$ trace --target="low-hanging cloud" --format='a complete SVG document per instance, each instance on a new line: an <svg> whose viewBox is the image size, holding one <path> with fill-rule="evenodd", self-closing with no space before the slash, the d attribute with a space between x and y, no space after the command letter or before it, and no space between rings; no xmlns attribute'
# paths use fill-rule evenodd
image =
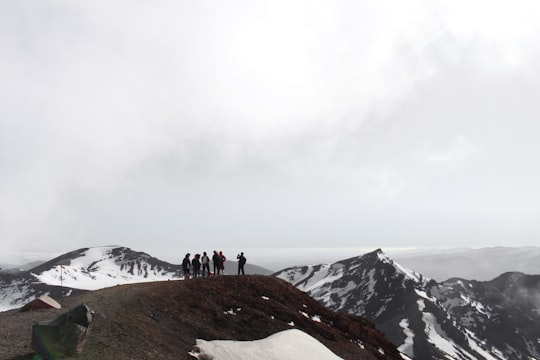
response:
<svg viewBox="0 0 540 360"><path fill-rule="evenodd" d="M74 244L118 242L136 247L156 238L167 244L180 238L213 242L216 237L234 243L259 240L302 245L326 241L334 233L346 245L358 241L394 243L419 237L425 243L436 235L436 227L418 234L403 211L420 217L426 212L444 217L466 207L476 222L489 207L501 216L513 212L506 229L516 226L516 212L528 219L539 213L537 205L526 204L526 190L532 190L540 174L529 165L538 149L534 140L538 68L537 9L522 1L505 14L503 4L478 2L462 17L465 7L459 2L429 2L420 0L404 5L395 0L373 4L349 2L237 2L225 4L217 1L137 3L6 2L0 12L0 43L4 50L0 65L2 106L0 112L0 232L11 245L71 248ZM450 235L464 238L492 225L488 221L474 225L474 233L466 226ZM506 15L505 25L522 24L502 36L487 18L495 21ZM380 230L381 224L395 221L397 231ZM534 229L526 238L535 238L539 227L530 225ZM478 11L483 5L493 10L492 14ZM443 219L434 222L448 229Z"/></svg>

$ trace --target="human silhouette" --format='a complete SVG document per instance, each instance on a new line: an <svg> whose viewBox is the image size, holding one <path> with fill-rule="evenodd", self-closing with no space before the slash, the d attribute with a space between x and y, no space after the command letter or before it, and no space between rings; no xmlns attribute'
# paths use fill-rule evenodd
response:
<svg viewBox="0 0 540 360"><path fill-rule="evenodd" d="M238 275L241 275L239 274L245 275L244 268L244 266L247 260L242 251L241 253L237 255L238 263Z"/></svg>
<svg viewBox="0 0 540 360"><path fill-rule="evenodd" d="M210 274L210 268L209 264L210 260L206 252L203 252L203 256L201 257L202 269L202 275L203 277L211 275Z"/></svg>
<svg viewBox="0 0 540 360"><path fill-rule="evenodd" d="M192 261L193 277L194 278L196 278L200 276L200 272L201 264L200 259L199 261L200 255L198 254L196 254L193 259Z"/></svg>
<svg viewBox="0 0 540 360"><path fill-rule="evenodd" d="M221 268L221 258L215 249L214 252L212 259L213 264L214 276L219 275Z"/></svg>
<svg viewBox="0 0 540 360"><path fill-rule="evenodd" d="M184 277L185 279L189 279L190 277L190 267L191 269L190 255L191 254L187 253L184 258L182 264L182 268L184 273Z"/></svg>

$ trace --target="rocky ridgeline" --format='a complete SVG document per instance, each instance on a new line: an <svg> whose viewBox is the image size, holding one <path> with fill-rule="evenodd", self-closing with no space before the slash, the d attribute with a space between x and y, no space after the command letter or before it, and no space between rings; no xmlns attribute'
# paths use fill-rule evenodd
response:
<svg viewBox="0 0 540 360"><path fill-rule="evenodd" d="M374 323L403 352L416 359L540 359L540 276L527 275L519 273L506 273L491 281L480 282L454 278L440 283L405 268L388 257L380 249L371 253L330 264L294 267L282 270L274 275L291 283L306 292L329 308L365 317Z"/></svg>

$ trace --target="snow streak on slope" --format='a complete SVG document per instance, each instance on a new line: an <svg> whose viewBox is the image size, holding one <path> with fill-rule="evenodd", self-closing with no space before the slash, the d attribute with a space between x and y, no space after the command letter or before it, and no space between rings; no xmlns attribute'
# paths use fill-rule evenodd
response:
<svg viewBox="0 0 540 360"><path fill-rule="evenodd" d="M325 285L325 283L329 283L340 277L339 268L334 268L329 264L321 264L323 265L312 266L308 265L300 268L294 268L289 271L285 270L284 276L286 276L288 281L290 282L301 290L307 292L314 288L318 288Z"/></svg>
<svg viewBox="0 0 540 360"><path fill-rule="evenodd" d="M397 271L399 273L403 275L405 280L411 280L417 283L423 284L424 285L432 279L430 279L414 271L409 269L394 261L381 251L377 253L377 255L381 262L388 264L394 267Z"/></svg>
<svg viewBox="0 0 540 360"><path fill-rule="evenodd" d="M414 337L415 336L413 331L409 328L409 320L407 319L402 319L399 324L402 329L403 327L403 333L404 333L406 337L402 345L399 346L398 349L401 352L408 355L408 356L412 356L414 355L413 351Z"/></svg>
<svg viewBox="0 0 540 360"><path fill-rule="evenodd" d="M443 352L448 359L464 359L475 360L475 357L470 354L454 343L452 340L445 336L446 335L437 321L437 318L431 312L424 312L425 306L422 300L418 300L419 309L422 313L422 319L425 325L424 331L427 336L428 342L434 345Z"/></svg>
<svg viewBox="0 0 540 360"><path fill-rule="evenodd" d="M292 329L279 332L264 339L253 341L245 341L217 340L209 341L197 339L196 344L196 348L190 354L198 359L235 360L250 360L254 359L275 360L296 360L300 359L321 360L338 360L342 359L333 353L321 343L311 336L299 330Z"/></svg>

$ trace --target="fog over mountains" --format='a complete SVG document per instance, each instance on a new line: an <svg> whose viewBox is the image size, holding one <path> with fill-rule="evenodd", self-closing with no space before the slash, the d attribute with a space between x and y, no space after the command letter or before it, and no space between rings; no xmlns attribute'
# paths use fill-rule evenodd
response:
<svg viewBox="0 0 540 360"><path fill-rule="evenodd" d="M511 271L521 272L527 274L540 274L540 247L492 247L479 249L463 248L437 249L419 249L407 251L386 251L390 256L399 263L438 281L443 281L453 277L458 277L473 280L491 280L503 273Z"/></svg>

